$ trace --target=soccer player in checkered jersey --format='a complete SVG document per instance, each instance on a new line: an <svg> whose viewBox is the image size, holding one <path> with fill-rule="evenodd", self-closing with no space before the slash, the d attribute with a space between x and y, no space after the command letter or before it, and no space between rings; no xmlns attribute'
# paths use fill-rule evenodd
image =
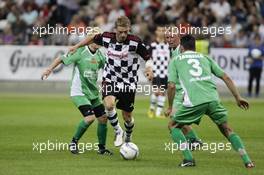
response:
<svg viewBox="0 0 264 175"><path fill-rule="evenodd" d="M164 27L160 26L157 26L155 31L156 37L155 41L150 44L150 48L149 48L151 55L153 74L153 79L152 84L156 89L157 87L157 91L152 93L150 101L150 108L148 112L148 114L149 118L153 118L154 116L158 118L165 118L162 114L166 98L165 96L165 92L167 88L167 73L168 65L170 58L170 52L169 45L165 43L164 39Z"/></svg>
<svg viewBox="0 0 264 175"><path fill-rule="evenodd" d="M107 52L106 57L106 64L103 73L102 90L102 94L107 115L109 120L115 131L115 137L114 146L121 146L123 142L123 134L125 142L131 142L131 136L134 125L134 120L132 116L132 112L134 108L135 92L138 80L137 72L139 67L139 58L142 57L145 61L149 60L150 56L148 51L142 42L140 38L134 35L128 34L130 30L130 20L125 16L120 16L115 23L115 32L103 32L105 33L89 36L81 42L70 48L70 52L74 52L78 48L91 43L95 43L102 46L106 48ZM117 99L116 107L121 110L124 121L125 130L125 134L120 126L115 108L115 102ZM153 78L152 70L150 67L146 67L145 74L149 80Z"/></svg>

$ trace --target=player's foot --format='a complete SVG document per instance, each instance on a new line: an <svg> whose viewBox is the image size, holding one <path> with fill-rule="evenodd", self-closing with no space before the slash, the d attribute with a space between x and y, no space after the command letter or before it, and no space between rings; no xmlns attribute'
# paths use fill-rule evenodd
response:
<svg viewBox="0 0 264 175"><path fill-rule="evenodd" d="M191 167L195 166L195 161L193 160L186 160L184 159L182 163L179 164L180 167Z"/></svg>
<svg viewBox="0 0 264 175"><path fill-rule="evenodd" d="M98 154L103 155L111 155L109 156L114 155L112 154L114 153L109 150L105 148L106 149L99 149L97 152Z"/></svg>
<svg viewBox="0 0 264 175"><path fill-rule="evenodd" d="M124 142L127 143L132 141L132 135L130 133L129 135L125 133L125 135Z"/></svg>
<svg viewBox="0 0 264 175"><path fill-rule="evenodd" d="M115 135L114 146L118 147L122 145L123 143L123 137L124 133L122 129L118 129L120 130L116 132Z"/></svg>
<svg viewBox="0 0 264 175"><path fill-rule="evenodd" d="M247 168L254 168L255 166L253 162L248 162L250 163L246 163L245 166Z"/></svg>
<svg viewBox="0 0 264 175"><path fill-rule="evenodd" d="M72 139L71 143L69 145L69 149L72 154L78 154L79 153L78 146L78 141L76 139Z"/></svg>
<svg viewBox="0 0 264 175"><path fill-rule="evenodd" d="M150 118L154 118L155 114L153 109L149 109L148 114L149 119Z"/></svg>
<svg viewBox="0 0 264 175"><path fill-rule="evenodd" d="M200 146L201 148L203 144L201 140L202 139L190 139L189 143L188 141L189 147L189 149L193 151L197 150L197 148L198 150Z"/></svg>

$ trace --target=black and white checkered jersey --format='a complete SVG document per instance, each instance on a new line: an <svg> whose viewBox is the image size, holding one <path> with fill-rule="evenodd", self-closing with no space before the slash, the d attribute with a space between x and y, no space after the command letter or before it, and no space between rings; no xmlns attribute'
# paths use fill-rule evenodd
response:
<svg viewBox="0 0 264 175"><path fill-rule="evenodd" d="M132 87L136 87L138 81L138 77L137 72L139 68L139 64L140 62L139 58L141 57L145 60L150 59L150 54L142 42L140 38L134 35L128 35L125 41L121 43L117 42L116 37L116 33L110 32L104 32L103 34L99 34L94 36L94 43L105 47L107 51L106 52L106 64L104 68L103 75L103 81L111 83L117 83L117 87L123 87L124 85L128 85Z"/></svg>
<svg viewBox="0 0 264 175"><path fill-rule="evenodd" d="M170 59L170 50L169 45L164 43L152 42L150 45L150 49L149 49L151 53L151 57L153 61L153 71L154 77L158 77L163 78L167 77L168 71L168 67Z"/></svg>

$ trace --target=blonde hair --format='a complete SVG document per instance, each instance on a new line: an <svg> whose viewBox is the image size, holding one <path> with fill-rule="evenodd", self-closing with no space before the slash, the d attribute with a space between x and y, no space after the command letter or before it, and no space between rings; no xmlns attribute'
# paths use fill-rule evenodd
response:
<svg viewBox="0 0 264 175"><path fill-rule="evenodd" d="M122 16L118 17L118 18L115 23L115 27L119 27L117 26L124 27L130 27L131 24L129 18L126 16Z"/></svg>

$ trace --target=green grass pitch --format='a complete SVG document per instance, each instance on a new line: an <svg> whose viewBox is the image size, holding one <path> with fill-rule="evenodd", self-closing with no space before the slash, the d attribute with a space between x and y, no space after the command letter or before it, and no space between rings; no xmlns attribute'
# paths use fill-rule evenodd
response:
<svg viewBox="0 0 264 175"><path fill-rule="evenodd" d="M179 175L183 174L192 175L225 175L264 174L264 168L263 138L264 128L263 120L264 114L264 102L260 100L250 100L250 110L243 111L236 107L234 101L223 101L229 112L229 123L233 128L242 138L251 157L254 161L256 165L255 169L249 169L244 168L241 159L235 151L218 151L214 154L209 151L197 151L193 152L197 165L195 168L181 168L177 167L178 163L182 160L182 156L180 152L171 153L165 150L165 143L171 142L170 136L167 127L168 119L149 119L146 115L149 103L147 98L138 97L136 100L134 116L136 122L135 131L133 137L133 142L137 144L140 150L140 155L138 159L134 161L128 161L122 160L119 154L119 149L113 146L113 129L108 124L108 136L107 145L114 153L113 157L100 156L96 154L96 151L87 151L83 154L73 155L68 151L44 151L41 153L33 149L33 143L50 141L55 142L69 142L81 117L80 113L74 106L68 96L52 95L6 95L2 94L0 97L0 174L6 175L11 174L23 174L27 175L34 174L80 174L99 175L138 174L143 175L150 174ZM225 139L218 131L215 125L206 117L204 117L199 127L195 126L194 127L204 143L221 142L227 143ZM95 143L97 141L96 134L96 122L89 129L81 140L81 142Z"/></svg>

